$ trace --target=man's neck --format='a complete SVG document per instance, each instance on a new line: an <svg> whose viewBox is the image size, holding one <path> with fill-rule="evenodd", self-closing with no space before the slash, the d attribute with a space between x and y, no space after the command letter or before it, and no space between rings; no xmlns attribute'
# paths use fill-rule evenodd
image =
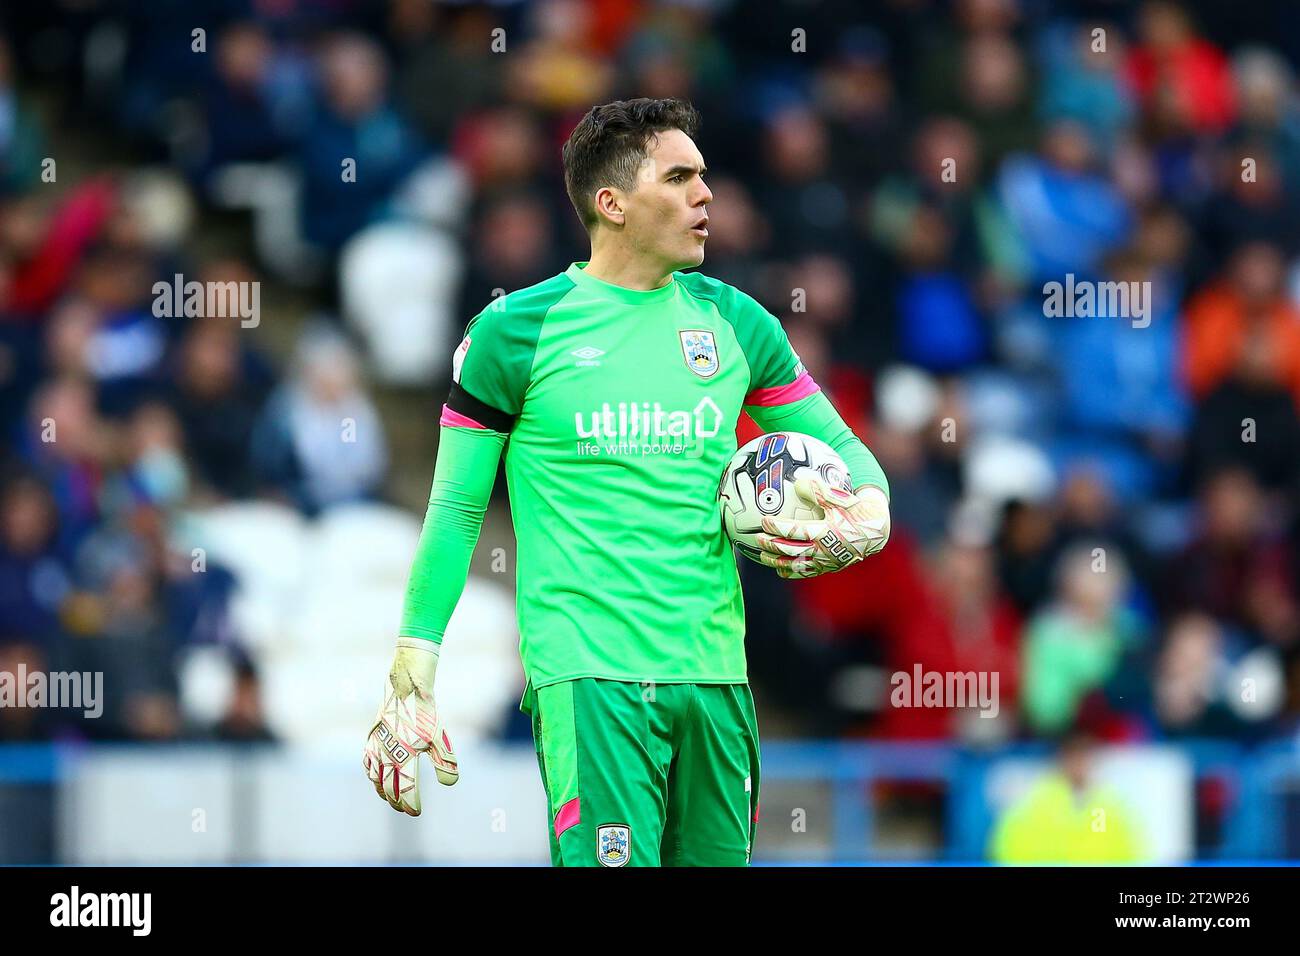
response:
<svg viewBox="0 0 1300 956"><path fill-rule="evenodd" d="M584 272L591 277L626 288L639 291L650 291L665 286L671 277L671 273L663 271L662 265L639 259L622 250L603 248L598 250L594 249Z"/></svg>

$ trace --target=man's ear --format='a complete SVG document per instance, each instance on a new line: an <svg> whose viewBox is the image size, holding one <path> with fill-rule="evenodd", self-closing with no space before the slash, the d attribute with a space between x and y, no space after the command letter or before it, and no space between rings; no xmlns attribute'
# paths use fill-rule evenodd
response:
<svg viewBox="0 0 1300 956"><path fill-rule="evenodd" d="M625 216L622 193L610 187L601 187L595 195L595 207L598 216L614 225L621 226L625 224Z"/></svg>

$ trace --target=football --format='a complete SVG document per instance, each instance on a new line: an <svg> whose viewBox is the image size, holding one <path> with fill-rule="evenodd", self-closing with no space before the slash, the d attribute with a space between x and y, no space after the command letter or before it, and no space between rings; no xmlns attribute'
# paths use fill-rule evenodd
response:
<svg viewBox="0 0 1300 956"><path fill-rule="evenodd" d="M808 520L820 519L824 516L821 508L806 504L795 492L795 480L804 475L819 476L831 486L852 492L848 469L840 456L827 444L812 436L796 432L775 432L759 436L738 449L725 469L719 485L718 496L725 533L742 555L758 563L761 559L756 535L763 532L762 519L766 515Z"/></svg>

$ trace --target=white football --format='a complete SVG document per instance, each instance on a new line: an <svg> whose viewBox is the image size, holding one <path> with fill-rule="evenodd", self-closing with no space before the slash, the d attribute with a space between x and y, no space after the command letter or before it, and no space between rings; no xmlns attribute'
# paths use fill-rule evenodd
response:
<svg viewBox="0 0 1300 956"><path fill-rule="evenodd" d="M822 509L804 502L795 492L795 480L805 475L819 476L829 485L851 492L851 479L843 459L827 444L812 436L796 432L775 432L759 436L737 450L724 472L719 486L718 495L725 533L741 554L758 563L761 552L755 537L763 531L762 518L766 515L806 520L818 520L825 516Z"/></svg>

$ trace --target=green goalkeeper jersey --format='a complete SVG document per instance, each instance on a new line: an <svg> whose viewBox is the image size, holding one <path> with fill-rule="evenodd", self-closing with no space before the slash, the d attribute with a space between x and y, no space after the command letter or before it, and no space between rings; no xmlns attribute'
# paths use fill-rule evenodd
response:
<svg viewBox="0 0 1300 956"><path fill-rule="evenodd" d="M809 431L838 449L858 487L870 483L888 490L879 466L830 406L793 351L778 320L747 295L720 281L696 273L674 273L666 285L648 292L628 289L588 276L577 262L560 275L497 299L471 321L453 360L453 386L442 416L442 441L420 554L451 511L455 519L431 552L468 532L471 552L502 446L517 548L517 612L524 671L534 688L585 676L626 681L725 683L746 682L743 605L735 557L722 529L716 495L721 475L737 446L735 430L743 407L766 429ZM463 584L469 554L457 554L450 567L416 556L401 634L439 640ZM431 580L440 567L452 577L440 585Z"/></svg>

